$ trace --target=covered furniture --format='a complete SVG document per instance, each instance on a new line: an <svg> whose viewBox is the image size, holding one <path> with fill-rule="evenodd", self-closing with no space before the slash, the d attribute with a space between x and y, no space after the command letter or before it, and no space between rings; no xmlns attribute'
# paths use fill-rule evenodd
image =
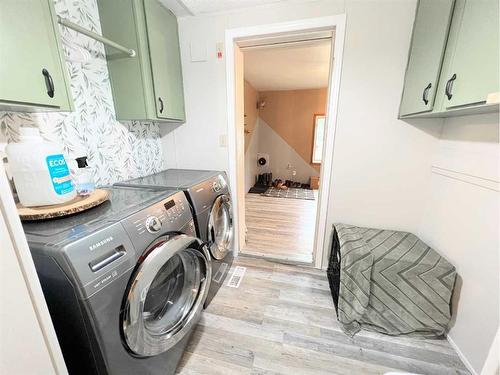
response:
<svg viewBox="0 0 500 375"><path fill-rule="evenodd" d="M410 335L426 337L442 336L446 333L451 317L451 299L456 277L455 267L412 233L366 228L343 224L335 224L334 229L332 250L329 267L327 273L329 279L338 319L344 332L350 336L355 335L361 328L391 335Z"/></svg>

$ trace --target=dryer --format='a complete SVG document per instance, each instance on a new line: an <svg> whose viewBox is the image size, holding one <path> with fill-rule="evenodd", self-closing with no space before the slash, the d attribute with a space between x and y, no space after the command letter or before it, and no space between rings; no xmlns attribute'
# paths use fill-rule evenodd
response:
<svg viewBox="0 0 500 375"><path fill-rule="evenodd" d="M210 256L207 247L197 238L194 223L185 194L177 191L159 191L110 188L111 200L86 212L60 219L23 224L49 310L68 370L72 374L174 374L190 335L199 319L208 293L211 276Z"/></svg>
<svg viewBox="0 0 500 375"><path fill-rule="evenodd" d="M212 280L206 304L208 305L223 284L233 261L233 216L230 190L226 173L219 171L180 169L169 169L152 175L146 176L115 184L115 186L130 187L161 190L173 188L183 190L191 206L199 238L207 242L212 259Z"/></svg>

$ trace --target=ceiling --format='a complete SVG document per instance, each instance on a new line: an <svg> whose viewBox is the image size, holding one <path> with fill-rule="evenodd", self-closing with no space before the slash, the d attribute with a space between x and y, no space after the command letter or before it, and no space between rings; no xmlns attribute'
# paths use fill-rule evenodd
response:
<svg viewBox="0 0 500 375"><path fill-rule="evenodd" d="M174 14L178 17L190 16L194 16L202 14L210 14L231 11L259 6L285 2L291 0L160 0L167 8L171 9Z"/></svg>
<svg viewBox="0 0 500 375"><path fill-rule="evenodd" d="M328 86L331 39L325 40L274 47L256 48L252 48L244 49L244 75L246 80L258 91L282 90L292 90L299 89L320 88Z"/></svg>

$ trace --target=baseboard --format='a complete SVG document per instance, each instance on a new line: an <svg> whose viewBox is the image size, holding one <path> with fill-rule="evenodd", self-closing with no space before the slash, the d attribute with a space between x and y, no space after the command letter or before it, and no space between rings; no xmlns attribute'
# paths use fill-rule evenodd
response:
<svg viewBox="0 0 500 375"><path fill-rule="evenodd" d="M478 375L478 374L467 359L460 349L449 335L446 336L447 340L456 352L463 363L470 372L474 375Z"/></svg>

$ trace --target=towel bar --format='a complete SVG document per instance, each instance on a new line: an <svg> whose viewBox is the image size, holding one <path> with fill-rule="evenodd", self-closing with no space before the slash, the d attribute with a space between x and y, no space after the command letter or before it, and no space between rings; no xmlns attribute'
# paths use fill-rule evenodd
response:
<svg viewBox="0 0 500 375"><path fill-rule="evenodd" d="M137 52L133 49L130 49L121 45L98 34L88 30L72 22L67 19L57 16L58 23L73 30L83 34L93 39L101 42L104 44L126 53L131 57L135 57Z"/></svg>

